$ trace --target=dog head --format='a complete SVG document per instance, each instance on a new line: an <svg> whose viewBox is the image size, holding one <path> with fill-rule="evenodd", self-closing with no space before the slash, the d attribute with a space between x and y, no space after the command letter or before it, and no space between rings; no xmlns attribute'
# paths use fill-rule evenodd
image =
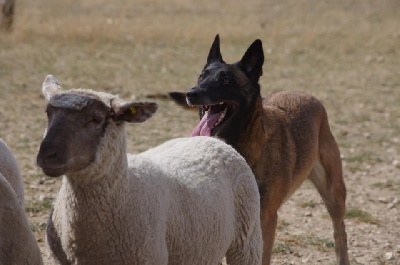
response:
<svg viewBox="0 0 400 265"><path fill-rule="evenodd" d="M187 104L193 106L199 106L201 121L193 131L192 136L200 135L207 136L218 136L224 139L225 134L243 125L243 119L248 116L249 112L253 111L252 106L256 97L260 95L259 79L262 74L262 67L264 60L262 42L258 39L253 42L247 50L241 60L233 64L228 64L223 61L220 49L220 44L219 35L217 35L211 47L205 67L200 75L196 86L190 89L186 96Z"/></svg>

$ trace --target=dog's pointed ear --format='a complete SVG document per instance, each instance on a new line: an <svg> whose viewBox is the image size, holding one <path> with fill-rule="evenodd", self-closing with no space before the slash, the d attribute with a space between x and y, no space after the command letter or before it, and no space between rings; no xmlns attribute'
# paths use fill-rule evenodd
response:
<svg viewBox="0 0 400 265"><path fill-rule="evenodd" d="M209 54L207 58L207 65L212 63L215 62L224 62L220 51L220 43L219 34L217 34L211 47L210 50Z"/></svg>
<svg viewBox="0 0 400 265"><path fill-rule="evenodd" d="M264 54L261 40L257 39L250 46L242 58L241 61L238 62L238 66L243 70L252 81L257 82L262 74L263 73L262 68L264 61Z"/></svg>

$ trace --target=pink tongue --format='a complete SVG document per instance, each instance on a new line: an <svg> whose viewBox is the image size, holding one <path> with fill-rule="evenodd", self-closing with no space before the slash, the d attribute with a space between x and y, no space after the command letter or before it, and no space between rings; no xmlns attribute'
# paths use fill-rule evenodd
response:
<svg viewBox="0 0 400 265"><path fill-rule="evenodd" d="M219 112L215 114L210 114L209 110L203 117L200 122L195 128L190 135L191 137L194 136L211 136L211 130L214 126L215 124L218 120L221 114L221 112Z"/></svg>

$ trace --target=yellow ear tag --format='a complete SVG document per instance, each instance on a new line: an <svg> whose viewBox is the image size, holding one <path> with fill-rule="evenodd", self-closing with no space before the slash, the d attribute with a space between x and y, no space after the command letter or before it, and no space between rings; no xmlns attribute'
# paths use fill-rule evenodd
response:
<svg viewBox="0 0 400 265"><path fill-rule="evenodd" d="M136 114L137 112L136 108L132 106L128 108L130 110L131 114Z"/></svg>

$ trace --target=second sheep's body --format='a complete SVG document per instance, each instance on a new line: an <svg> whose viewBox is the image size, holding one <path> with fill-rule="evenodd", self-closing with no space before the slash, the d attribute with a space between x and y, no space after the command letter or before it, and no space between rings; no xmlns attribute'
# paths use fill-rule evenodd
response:
<svg viewBox="0 0 400 265"><path fill-rule="evenodd" d="M39 265L43 264L40 250L32 230L24 208L24 191L22 178L18 164L14 156L4 141L0 137L0 264L27 265Z"/></svg>
<svg viewBox="0 0 400 265"><path fill-rule="evenodd" d="M52 210L47 229L47 240L56 262L65 264L218 264L226 254L228 264L260 264L262 253L258 189L253 174L243 158L232 148L221 141L208 137L183 138L172 140L138 155L126 155L125 122L142 122L151 116L157 109L155 103L141 103L125 102L113 95L83 89L59 91L57 81L51 76L47 76L42 90L49 101L48 107L49 125L38 155L38 163L46 174L53 176L65 174L59 194Z"/></svg>

